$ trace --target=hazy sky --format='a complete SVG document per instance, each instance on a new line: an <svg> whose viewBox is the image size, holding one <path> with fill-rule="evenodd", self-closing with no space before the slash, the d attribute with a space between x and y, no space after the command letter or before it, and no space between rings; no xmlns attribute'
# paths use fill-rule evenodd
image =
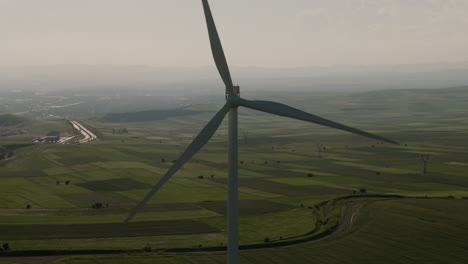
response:
<svg viewBox="0 0 468 264"><path fill-rule="evenodd" d="M238 66L285 67L344 64L396 64L468 61L468 0L235 0L211 0L211 5L229 62ZM141 64L157 66L205 66L213 64L200 0L0 0L0 65L59 64Z"/></svg>

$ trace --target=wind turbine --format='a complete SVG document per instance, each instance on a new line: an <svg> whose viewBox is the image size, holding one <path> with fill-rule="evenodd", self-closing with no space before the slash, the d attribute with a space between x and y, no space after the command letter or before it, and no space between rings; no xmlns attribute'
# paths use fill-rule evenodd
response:
<svg viewBox="0 0 468 264"><path fill-rule="evenodd" d="M215 115L201 131L161 179L154 185L150 191L138 205L130 212L129 216L124 220L127 224L137 213L141 211L146 204L159 189L186 163L207 143L214 134L229 111L229 130L228 137L229 141L228 160L229 165L228 182L228 264L235 264L239 263L238 230L238 107L240 106L280 116L296 119L350 132L370 138L396 144L396 142L361 130L344 125L316 116L292 107L276 102L256 100L249 100L241 98L239 94L239 87L233 85L229 69L220 40L209 5L208 0L202 0L209 36L213 57L217 68L226 88L226 103Z"/></svg>

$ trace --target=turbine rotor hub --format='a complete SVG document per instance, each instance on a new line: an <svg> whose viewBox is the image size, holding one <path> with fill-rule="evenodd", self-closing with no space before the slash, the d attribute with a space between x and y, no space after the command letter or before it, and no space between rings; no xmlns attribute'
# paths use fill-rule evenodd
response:
<svg viewBox="0 0 468 264"><path fill-rule="evenodd" d="M238 86L233 86L233 89L230 91L226 93L226 100L229 105L233 108L235 108L239 107L240 103L240 95L239 97L240 91L240 87Z"/></svg>

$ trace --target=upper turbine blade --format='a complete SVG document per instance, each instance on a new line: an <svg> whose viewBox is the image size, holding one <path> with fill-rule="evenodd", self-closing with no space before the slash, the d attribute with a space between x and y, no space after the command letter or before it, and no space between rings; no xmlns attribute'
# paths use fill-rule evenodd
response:
<svg viewBox="0 0 468 264"><path fill-rule="evenodd" d="M207 0L202 0L208 30L211 48L215 63L223 81L228 91L232 91L233 84L228 66L222 46L216 27L210 8L209 4Z"/></svg>
<svg viewBox="0 0 468 264"><path fill-rule="evenodd" d="M272 114L291 118L314 123L321 125L330 127L342 130L361 135L366 137L384 141L390 143L395 144L399 144L392 140L366 132L361 130L340 124L317 116L308 113L292 107L279 103L267 101L262 101L258 100L252 101L244 99L240 99L240 105L248 108Z"/></svg>
<svg viewBox="0 0 468 264"><path fill-rule="evenodd" d="M145 205L158 190L188 161L207 143L214 134L222 122L225 116L230 109L230 107L227 103L209 122L201 131L195 138L192 142L166 173L144 198L131 212L124 222L126 223L130 221L136 214L142 210Z"/></svg>

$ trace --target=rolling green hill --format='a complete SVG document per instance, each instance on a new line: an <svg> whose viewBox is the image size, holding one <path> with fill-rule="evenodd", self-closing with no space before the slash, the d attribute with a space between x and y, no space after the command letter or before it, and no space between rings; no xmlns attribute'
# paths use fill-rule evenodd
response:
<svg viewBox="0 0 468 264"><path fill-rule="evenodd" d="M9 114L3 114L5 115L0 115L0 127L5 127L14 126L26 123L27 121L27 119L15 115Z"/></svg>
<svg viewBox="0 0 468 264"><path fill-rule="evenodd" d="M0 115L0 136L8 136L13 135L24 134L25 132L26 126L31 122L28 119L14 115L10 114L3 114L5 115Z"/></svg>
<svg viewBox="0 0 468 264"><path fill-rule="evenodd" d="M280 264L288 263L293 264L313 263L322 264L361 263L461 263L466 263L468 259L466 252L466 244L468 240L468 222L458 212L468 210L468 201L458 200L433 200L403 199L401 200L383 200L366 203L354 214L350 228L340 234L323 240L290 247L258 250L241 252L241 261L245 264L263 263ZM224 253L206 253L202 254L183 254L173 255L169 254L130 256L75 257L67 258L54 262L56 264L116 264L132 263L136 264L165 263L177 264L202 263L225 263L226 257Z"/></svg>

